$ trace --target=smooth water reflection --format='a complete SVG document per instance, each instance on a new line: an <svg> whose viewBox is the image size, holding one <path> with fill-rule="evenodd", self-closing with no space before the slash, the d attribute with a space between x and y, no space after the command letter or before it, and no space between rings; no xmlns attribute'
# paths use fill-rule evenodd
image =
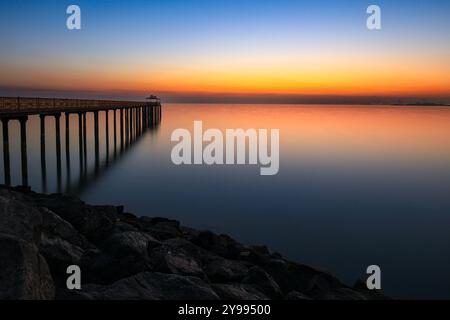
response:
<svg viewBox="0 0 450 320"><path fill-rule="evenodd" d="M141 215L174 217L189 226L208 229L229 234L244 242L266 244L286 257L331 271L350 284L363 275L368 265L377 264L382 268L382 284L387 294L402 298L450 298L450 185L450 109L351 106L221 105L165 104L163 108L163 118L159 128L143 134L140 139L121 159L76 191L86 202L102 204L124 204L127 210ZM275 176L259 176L259 166L174 166L170 159L171 144L170 135L175 128L193 128L193 120L202 120L204 128L280 128L280 173ZM40 123L37 118L28 120L29 181L34 190L41 190L41 172L38 128ZM10 143L13 184L20 182L20 143ZM48 191L56 191L54 176L55 156L47 156ZM87 134L88 163L93 163L93 134ZM18 139L18 124L11 123L10 140ZM46 143L47 150L55 150L54 136L48 134ZM77 158L71 159L71 172L78 170ZM77 140L75 130L71 146L76 156ZM100 142L106 139L105 130L100 130ZM92 118L88 115L88 131L92 130ZM106 150L104 143L100 151L104 158ZM100 114L100 123L104 123L104 115ZM63 172L66 164L63 158Z"/></svg>

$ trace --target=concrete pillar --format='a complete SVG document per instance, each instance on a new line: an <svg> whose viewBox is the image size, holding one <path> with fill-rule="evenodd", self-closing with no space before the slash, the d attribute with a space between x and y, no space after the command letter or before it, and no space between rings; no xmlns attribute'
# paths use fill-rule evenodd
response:
<svg viewBox="0 0 450 320"><path fill-rule="evenodd" d="M95 150L95 171L97 172L99 168L99 120L98 111L94 111L94 130Z"/></svg>
<svg viewBox="0 0 450 320"><path fill-rule="evenodd" d="M115 109L113 109L113 113L114 129L114 154L116 154L117 148L117 110Z"/></svg>
<svg viewBox="0 0 450 320"><path fill-rule="evenodd" d="M5 184L9 186L11 185L10 166L9 142L9 119L1 119L3 130L3 145L4 167L4 176Z"/></svg>
<svg viewBox="0 0 450 320"><path fill-rule="evenodd" d="M56 150L57 170L57 192L61 192L61 145L60 120L61 114L59 113L54 115L55 121L55 130L56 146Z"/></svg>
<svg viewBox="0 0 450 320"><path fill-rule="evenodd" d="M27 146L26 127L26 123L28 119L27 115L26 117L21 117L19 120L20 124L20 128L21 150L21 158L22 180L22 185L24 186L28 186L28 176L27 155Z"/></svg>
<svg viewBox="0 0 450 320"><path fill-rule="evenodd" d="M120 127L121 147L121 151L123 151L124 145L124 110L122 107L120 110Z"/></svg>
<svg viewBox="0 0 450 320"><path fill-rule="evenodd" d="M109 160L109 110L105 110L105 136L106 147L105 145L106 151L106 157L107 163Z"/></svg>
<svg viewBox="0 0 450 320"><path fill-rule="evenodd" d="M70 185L71 175L70 155L70 121L69 123L70 117L70 113L66 112L65 115L65 141L66 161L66 167L67 183L68 187Z"/></svg>
<svg viewBox="0 0 450 320"><path fill-rule="evenodd" d="M126 108L125 111L125 143L126 147L128 146L129 142L129 108Z"/></svg>
<svg viewBox="0 0 450 320"><path fill-rule="evenodd" d="M84 155L83 148L83 122L82 113L78 113L78 130L79 150L79 165L80 177L82 174L84 165L83 160L83 153Z"/></svg>
<svg viewBox="0 0 450 320"><path fill-rule="evenodd" d="M86 112L83 112L83 153L83 159L84 163L83 170L84 175L88 174L87 173L87 119Z"/></svg>
<svg viewBox="0 0 450 320"><path fill-rule="evenodd" d="M130 144L132 143L133 137L132 133L133 125L133 115L132 108L129 108L129 136Z"/></svg>
<svg viewBox="0 0 450 320"><path fill-rule="evenodd" d="M40 119L40 140L41 160L41 177L42 189L45 194L47 191L47 184L46 165L46 161L45 132L45 117L44 113L39 115Z"/></svg>

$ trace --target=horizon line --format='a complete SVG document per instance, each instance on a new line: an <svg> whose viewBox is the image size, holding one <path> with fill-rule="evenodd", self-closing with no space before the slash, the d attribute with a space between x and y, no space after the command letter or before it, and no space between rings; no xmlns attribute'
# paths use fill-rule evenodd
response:
<svg viewBox="0 0 450 320"><path fill-rule="evenodd" d="M6 87L0 87L0 96L4 97L39 98L80 99L105 100L134 101L144 101L149 94L154 94L161 98L163 103L200 103L204 104L208 103L227 104L351 104L378 105L401 104L424 104L429 103L446 105L450 104L450 95L395 95L363 95L357 94L353 95L337 94L292 94L270 93L235 93L219 92L215 93L207 92L171 92L154 90L142 91L110 90L71 90L28 88Z"/></svg>

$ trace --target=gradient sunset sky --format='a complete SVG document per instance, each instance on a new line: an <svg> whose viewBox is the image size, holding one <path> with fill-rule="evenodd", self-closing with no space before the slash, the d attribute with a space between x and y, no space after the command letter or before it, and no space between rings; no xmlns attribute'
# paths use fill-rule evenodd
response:
<svg viewBox="0 0 450 320"><path fill-rule="evenodd" d="M0 2L0 95L58 96L139 99L151 92L160 95L167 101L220 101L224 99L267 101L293 101L334 99L338 97L370 97L400 98L412 97L450 101L450 0L428 0L364 1L350 0L266 1L262 0L154 1L28 1L6 0ZM82 12L82 31L70 31L66 29L66 7L71 4L80 5ZM382 10L382 31L369 31L366 27L366 7L371 4L378 4Z"/></svg>

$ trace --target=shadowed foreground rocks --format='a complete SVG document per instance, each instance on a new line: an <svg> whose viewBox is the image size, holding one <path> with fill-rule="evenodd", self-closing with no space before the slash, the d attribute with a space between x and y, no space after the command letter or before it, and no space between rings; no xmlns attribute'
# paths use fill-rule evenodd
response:
<svg viewBox="0 0 450 320"><path fill-rule="evenodd" d="M381 293L346 286L332 275L301 264L288 261L264 246L247 246L239 243L228 236L184 227L177 221L161 218L138 217L124 212L122 207L88 205L73 196L57 194L47 195L35 193L27 189L0 187L0 299L147 299L170 300L216 299L243 300L278 299L299 300L322 299L385 299ZM72 291L66 289L66 270L69 265L79 265L82 272L82 290Z"/></svg>

